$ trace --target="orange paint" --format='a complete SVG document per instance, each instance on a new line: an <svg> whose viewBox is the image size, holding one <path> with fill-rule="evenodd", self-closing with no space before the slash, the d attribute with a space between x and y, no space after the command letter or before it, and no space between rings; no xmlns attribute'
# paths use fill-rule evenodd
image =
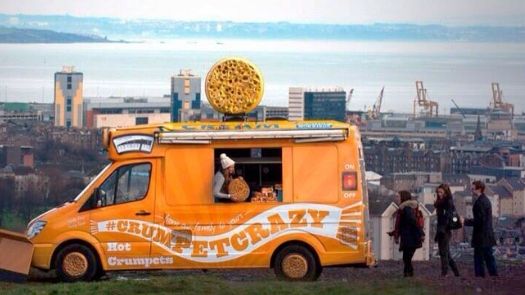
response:
<svg viewBox="0 0 525 295"><path fill-rule="evenodd" d="M105 270L146 269L269 267L276 248L290 241L300 241L309 245L315 252L323 266L369 263L372 259L366 235L365 207L362 191L364 187L360 182L364 179L358 151L360 144L357 129L347 124L332 121L304 122L274 121L270 122L206 122L174 123L126 128L106 132L110 165L72 202L44 214L36 219L47 222L42 231L32 239L35 249L32 265L44 269L51 269L51 259L61 245L71 240L81 240L91 245ZM281 168L279 187L282 197L282 202L254 203L215 203L212 190L216 149L280 149L280 158L276 162ZM279 133L312 129L325 131L342 130L345 137L339 140L305 142L291 138L217 139L198 143L159 143L164 129L179 133L205 131L213 135L222 132L242 132L259 130ZM117 176L131 177L130 181L119 180L118 196L139 196L135 199L114 198L123 202L97 207L96 192L108 185L108 178ZM343 188L343 172L356 173L358 184L349 198ZM343 214L344 210L358 213L354 215ZM122 250L108 252L116 247ZM114 145L118 138L119 147Z"/></svg>

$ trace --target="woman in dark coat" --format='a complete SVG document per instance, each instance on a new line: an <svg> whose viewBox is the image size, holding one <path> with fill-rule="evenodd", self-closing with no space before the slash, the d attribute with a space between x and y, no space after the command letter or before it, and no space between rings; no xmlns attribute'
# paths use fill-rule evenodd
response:
<svg viewBox="0 0 525 295"><path fill-rule="evenodd" d="M449 221L452 217L455 208L452 195L449 186L446 184L442 184L436 188L436 194L437 198L434 204L437 212L437 224L436 235L434 240L438 243L440 259L441 259L441 275L446 277L449 265L455 276L459 276L459 272L456 264L450 255L449 243L451 238L451 230L449 226Z"/></svg>
<svg viewBox="0 0 525 295"><path fill-rule="evenodd" d="M395 242L398 243L400 239L400 246L399 251L403 251L404 273L404 277L412 277L414 272L412 264L412 259L414 254L417 249L422 247L422 242L424 239L424 231L417 225L416 212L418 208L418 202L412 199L410 192L406 191L400 191L398 195L400 199L400 204L396 216L395 228L394 231L387 233L391 236L394 236Z"/></svg>

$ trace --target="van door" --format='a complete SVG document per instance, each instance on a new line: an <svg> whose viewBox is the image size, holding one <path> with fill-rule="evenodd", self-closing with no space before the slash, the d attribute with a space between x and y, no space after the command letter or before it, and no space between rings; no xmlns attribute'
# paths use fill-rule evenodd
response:
<svg viewBox="0 0 525 295"><path fill-rule="evenodd" d="M90 213L91 225L91 232L99 241L104 250L109 269L120 269L147 268L151 266L150 251L151 237L154 233L155 229L153 222L154 214L155 194L156 160L149 160L122 164L117 167L100 185L92 197L96 198L95 207Z"/></svg>

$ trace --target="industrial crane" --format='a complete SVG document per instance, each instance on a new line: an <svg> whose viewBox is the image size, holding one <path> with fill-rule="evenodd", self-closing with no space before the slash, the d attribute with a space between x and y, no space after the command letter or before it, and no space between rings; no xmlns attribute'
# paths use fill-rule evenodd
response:
<svg viewBox="0 0 525 295"><path fill-rule="evenodd" d="M462 110L454 100L455 99L451 99L451 100L461 114L463 118L466 118L464 111Z"/></svg>
<svg viewBox="0 0 525 295"><path fill-rule="evenodd" d="M346 101L346 110L349 110L350 103L351 101L351 97L352 99L354 89L353 88L349 91Z"/></svg>
<svg viewBox="0 0 525 295"><path fill-rule="evenodd" d="M372 109L369 109L367 114L369 119L378 119L380 116L380 114L382 102L384 91L384 85L382 89L380 92L380 93L373 106Z"/></svg>
<svg viewBox="0 0 525 295"><path fill-rule="evenodd" d="M491 103L491 107L494 109L500 109L509 113L513 116L514 114L514 105L509 103L505 103L503 100L503 93L502 88L501 90L498 82L494 82L491 84L492 88L493 100Z"/></svg>
<svg viewBox="0 0 525 295"><path fill-rule="evenodd" d="M438 115L438 103L429 99L427 99L427 91L428 90L423 87L423 82L421 81L416 81L416 84L417 96L414 100L414 116L416 116L416 103L418 104L417 105L424 108L424 109L430 117L434 116L434 109L436 118Z"/></svg>

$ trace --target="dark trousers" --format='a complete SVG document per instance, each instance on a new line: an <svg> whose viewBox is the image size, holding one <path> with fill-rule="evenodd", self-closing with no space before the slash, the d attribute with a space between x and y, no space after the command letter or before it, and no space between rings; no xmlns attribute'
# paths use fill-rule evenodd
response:
<svg viewBox="0 0 525 295"><path fill-rule="evenodd" d="M441 275L447 275L449 265L452 271L453 271L454 275L459 276L459 272L457 266L455 262L452 258L450 254L450 249L449 245L451 237L451 232L447 232L443 233L437 234L437 238L441 263Z"/></svg>
<svg viewBox="0 0 525 295"><path fill-rule="evenodd" d="M409 248L405 247L403 250L404 273L404 276L413 276L413 272L412 259L416 250L416 248Z"/></svg>
<svg viewBox="0 0 525 295"><path fill-rule="evenodd" d="M495 259L493 255L493 251L492 247L474 247L474 257L475 277L484 277L485 275L484 263L486 264L488 272L492 276L498 276L497 272Z"/></svg>

